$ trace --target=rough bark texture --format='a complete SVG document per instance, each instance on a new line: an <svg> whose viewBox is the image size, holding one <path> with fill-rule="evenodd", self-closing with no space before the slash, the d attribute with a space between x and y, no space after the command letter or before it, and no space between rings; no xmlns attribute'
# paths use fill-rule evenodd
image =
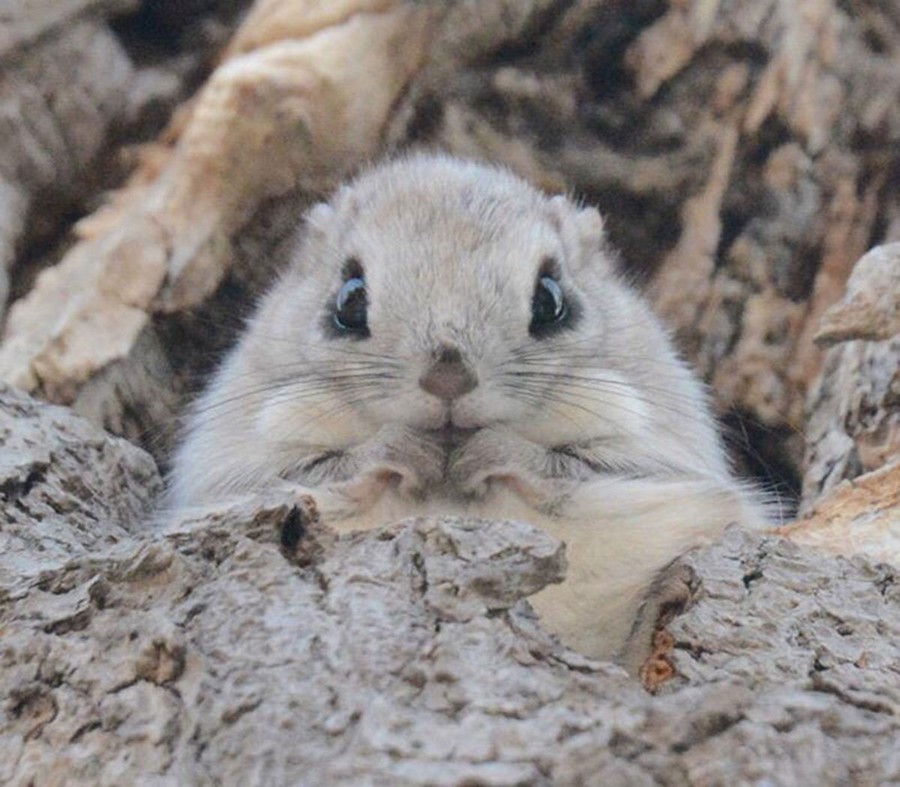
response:
<svg viewBox="0 0 900 787"><path fill-rule="evenodd" d="M153 485L152 459L121 441L108 438L64 411L3 393L3 428L11 438L0 506L6 519L58 510L49 554L32 549L25 569L15 550L3 561L19 573L0 572L0 780L5 784L491 784L885 784L900 779L896 740L900 732L900 581L894 568L818 555L781 539L732 533L720 544L687 557L672 573L693 606L669 624L653 675L666 663L678 677L648 694L616 667L586 661L543 635L521 599L564 574L564 551L560 543L524 524L449 519L416 521L338 539L317 524L310 500L278 501L175 525L162 532L133 525L146 499L138 492L119 497L120 511L111 511L104 493L111 482L124 491ZM89 469L78 481L91 492L71 485L75 465ZM110 480L104 461L122 469Z"/></svg>
<svg viewBox="0 0 900 787"><path fill-rule="evenodd" d="M123 540L146 513L162 485L154 462L147 454L129 443L99 431L64 408L41 405L24 394L0 386L0 501L3 513L0 526L0 575L7 591L18 582L32 580L43 571L63 564L74 554L85 554Z"/></svg>
<svg viewBox="0 0 900 787"><path fill-rule="evenodd" d="M841 481L875 469L900 456L900 244L891 244L872 251L859 261L849 282L846 296L826 313L817 337L822 344L837 345L826 351L822 371L810 393L810 415L807 426L805 497L809 502Z"/></svg>
<svg viewBox="0 0 900 787"><path fill-rule="evenodd" d="M105 24L90 13L114 4L85 2L66 4L45 2L14 5L12 18L5 13L0 23L0 65L5 73L0 89L3 112L0 129L0 241L0 314L8 296L8 271L25 228L32 197L50 187L64 194L101 148L110 124L124 110L133 71L128 57Z"/></svg>
<svg viewBox="0 0 900 787"><path fill-rule="evenodd" d="M815 505L805 516L783 530L794 540L836 554L849 555L863 553L876 560L900 565L900 461L895 460L892 464L850 481L844 481Z"/></svg>
<svg viewBox="0 0 900 787"><path fill-rule="evenodd" d="M11 269L13 301L0 346L0 379L69 408L40 404L25 394L0 387L0 782L19 785L164 783L583 784L883 784L900 782L900 581L900 426L897 245L885 245L853 264L870 245L900 238L900 11L888 0L704 0L256 1L235 31L241 1L15 0L0 15L0 279ZM148 523L161 482L153 458L95 425L143 444L164 464L177 412L231 339L250 302L288 256L302 209L366 160L417 143L505 163L549 190L570 189L602 207L627 273L641 280L745 438L748 462L805 497L805 516L785 531L792 539L731 533L720 544L684 557L659 585L665 602L641 685L613 665L592 663L553 642L528 612L526 597L566 572L562 545L522 523L422 520L339 540L316 521L314 500L269 500L160 529ZM135 164L126 183L95 211L98 192L122 179L123 160ZM203 83L213 51L234 32ZM91 211L67 238L71 218Z"/></svg>
<svg viewBox="0 0 900 787"><path fill-rule="evenodd" d="M0 107L0 317L7 299L8 270L18 257L19 279L13 295L21 295L34 273L21 270L49 255L51 260L60 253L51 249L76 214L81 213L116 172L116 155L121 145L152 134L192 86L226 28L214 24L234 3L220 3L217 13L181 3L177 30L167 25L173 2L141 3L137 0L31 0L5 3L0 18ZM190 49L178 45L180 35L190 38Z"/></svg>

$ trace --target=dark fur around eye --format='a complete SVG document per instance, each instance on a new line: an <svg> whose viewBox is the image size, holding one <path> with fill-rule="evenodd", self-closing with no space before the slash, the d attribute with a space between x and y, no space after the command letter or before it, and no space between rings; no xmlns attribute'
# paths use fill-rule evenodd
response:
<svg viewBox="0 0 900 787"><path fill-rule="evenodd" d="M329 321L332 335L351 336L358 338L366 338L370 335L367 319L368 300L363 267L357 258L349 258L344 265L343 282L334 299Z"/></svg>
<svg viewBox="0 0 900 787"><path fill-rule="evenodd" d="M567 296L559 282L558 266L554 260L547 258L542 266L536 282L532 302L532 311L529 332L534 338L544 338L564 328L572 327L577 314L577 304Z"/></svg>

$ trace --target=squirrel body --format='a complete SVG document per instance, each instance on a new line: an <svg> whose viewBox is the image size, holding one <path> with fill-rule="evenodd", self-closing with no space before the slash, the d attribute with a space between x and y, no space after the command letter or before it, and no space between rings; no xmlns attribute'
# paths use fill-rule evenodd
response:
<svg viewBox="0 0 900 787"><path fill-rule="evenodd" d="M291 265L265 297L240 340L192 411L170 480L170 503L177 508L222 504L232 497L285 488L314 496L324 521L342 532L381 526L409 516L452 514L528 521L566 542L568 567L565 581L531 598L546 627L583 654L604 659L622 655L641 606L659 571L685 551L720 534L729 523L751 525L765 521L754 492L732 477L703 388L677 356L668 335L642 298L617 276L598 213L560 196L550 198L505 170L443 156L415 155L372 168L308 213L305 232Z"/></svg>

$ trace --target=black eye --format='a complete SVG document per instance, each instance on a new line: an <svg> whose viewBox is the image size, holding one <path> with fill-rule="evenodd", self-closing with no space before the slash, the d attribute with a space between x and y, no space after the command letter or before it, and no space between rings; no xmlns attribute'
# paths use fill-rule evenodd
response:
<svg viewBox="0 0 900 787"><path fill-rule="evenodd" d="M367 320L367 299L365 281L362 276L353 276L345 281L337 294L333 319L336 327L342 332L356 333L362 336L369 336Z"/></svg>
<svg viewBox="0 0 900 787"><path fill-rule="evenodd" d="M532 314L529 332L533 335L539 335L547 332L564 321L568 314L568 306L561 287L553 276L544 274L540 276L536 284L532 302Z"/></svg>

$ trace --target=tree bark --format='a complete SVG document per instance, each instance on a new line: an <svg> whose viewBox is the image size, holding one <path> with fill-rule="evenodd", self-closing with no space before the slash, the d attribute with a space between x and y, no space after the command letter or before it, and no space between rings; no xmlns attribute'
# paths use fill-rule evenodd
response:
<svg viewBox="0 0 900 787"><path fill-rule="evenodd" d="M822 371L810 393L806 459L805 498L811 501L840 482L878 468L900 456L900 291L900 243L874 249L861 259L853 271L845 298L827 311L816 338L819 343L828 346Z"/></svg>
<svg viewBox="0 0 900 787"><path fill-rule="evenodd" d="M184 784L723 784L888 784L900 778L895 742L900 732L900 582L889 566L823 556L779 538L730 533L722 543L690 555L672 572L682 611L657 638L660 649L643 674L655 697L615 666L591 662L563 648L542 632L522 599L565 574L564 547L527 524L429 518L339 538L317 523L311 500L271 500L176 524L164 532L135 523L156 480L150 457L60 409L5 391L0 398L0 429L14 441L3 470L1 508L7 545L0 558L0 780L5 784L120 784L151 780ZM40 533L18 527L28 522L40 522Z"/></svg>

